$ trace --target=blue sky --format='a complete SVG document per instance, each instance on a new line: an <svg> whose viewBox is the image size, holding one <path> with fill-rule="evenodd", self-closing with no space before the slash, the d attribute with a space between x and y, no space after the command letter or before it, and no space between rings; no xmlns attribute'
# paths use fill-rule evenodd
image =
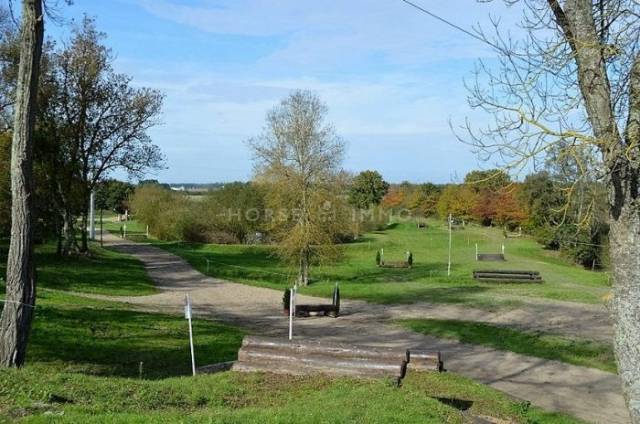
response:
<svg viewBox="0 0 640 424"><path fill-rule="evenodd" d="M167 157L167 168L154 177L166 182L204 182L246 180L251 177L251 157L243 141L263 130L265 113L293 89L313 89L329 105L329 118L348 145L344 168L356 172L367 169L378 169L388 181L399 182L403 180L445 182L462 178L468 170L493 164L479 163L467 147L456 140L448 123L461 124L467 116L479 126L486 118L467 107L463 78L471 78L474 63L479 57L490 61L493 53L481 43L395 0L76 0L72 6L60 7L59 12L67 21L80 18L84 13L96 18L98 28L108 35L106 42L116 54L115 70L132 75L135 84L160 89L166 96L161 125L150 133ZM508 27L520 13L504 7L500 1L478 4L472 0L417 0L416 2L466 28L479 24L488 25L490 15L500 16ZM58 40L69 29L49 22L48 34Z"/></svg>

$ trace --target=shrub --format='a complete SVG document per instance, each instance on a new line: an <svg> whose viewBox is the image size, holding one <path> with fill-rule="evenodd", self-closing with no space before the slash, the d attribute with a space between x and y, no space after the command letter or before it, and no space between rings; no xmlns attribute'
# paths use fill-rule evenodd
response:
<svg viewBox="0 0 640 424"><path fill-rule="evenodd" d="M376 254L376 265L379 266L381 265L381 255L379 249Z"/></svg>
<svg viewBox="0 0 640 424"><path fill-rule="evenodd" d="M413 257L412 252L408 252L407 260L407 264L409 265L410 268L413 264Z"/></svg>

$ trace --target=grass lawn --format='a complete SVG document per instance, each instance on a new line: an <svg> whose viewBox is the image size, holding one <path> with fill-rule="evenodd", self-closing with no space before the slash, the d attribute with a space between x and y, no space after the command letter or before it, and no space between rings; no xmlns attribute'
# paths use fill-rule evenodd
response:
<svg viewBox="0 0 640 424"><path fill-rule="evenodd" d="M110 295L145 295L157 293L154 283L149 279L143 266L140 262L130 256L100 247L96 244L91 244L91 254L87 256L75 255L67 258L57 255L54 243L36 246L36 263L39 288ZM0 242L0 275L4 276L6 269L7 244Z"/></svg>
<svg viewBox="0 0 640 424"><path fill-rule="evenodd" d="M49 257L51 253L46 246L38 249L38 263L49 272L41 272L39 295L26 366L20 369L0 369L0 422L124 422L128 423L157 422L236 422L240 423L311 422L350 422L463 423L462 409L471 414L498 417L517 423L579 423L571 417L546 412L510 398L495 390L453 374L412 374L399 389L390 382L321 377L293 377L229 372L189 377L190 368L186 321L181 317L135 311L120 303L93 300L68 293L67 289L88 292L142 294L149 292L148 281L144 279L130 287L115 264L129 259L129 273L141 267L131 258L94 248L96 253L91 259L76 257L62 261ZM194 329L196 358L199 365L235 359L243 334L240 329L196 318ZM64 284L59 284L60 276L71 275ZM88 272L95 267L100 273Z"/></svg>
<svg viewBox="0 0 640 424"><path fill-rule="evenodd" d="M612 346L592 341L572 339L566 337L536 332L519 331L514 329L482 323L468 321L423 319L409 319L397 321L403 326L412 331L442 338L454 339L464 343L481 345L531 356L560 361L582 366L596 368L613 373L617 372Z"/></svg>
<svg viewBox="0 0 640 424"><path fill-rule="evenodd" d="M343 257L338 263L312 268L313 283L301 292L315 295L330 296L335 282L340 282L342 296L386 304L411 303L420 301L440 303L460 303L489 309L500 306L517 306L518 298L529 297L588 303L601 303L603 297L609 292L608 275L604 272L593 272L568 263L555 252L543 250L534 240L525 237L504 239L501 230L471 225L453 232L452 265L451 277L447 277L448 235L446 226L438 221L430 220L426 229L418 229L412 222L394 223L387 230L367 234L357 242L345 245ZM159 246L184 258L200 271L218 277L253 285L281 289L291 286L296 276L295 269L280 263L271 246L216 245L156 242ZM480 283L472 279L473 269L519 269L540 271L545 283L506 284ZM375 252L382 248L387 260L402 260L409 249L413 254L415 266L411 269L386 269L375 267ZM504 242L507 262L475 262L475 246L477 242L481 253L499 253ZM207 271L207 258L210 263Z"/></svg>
<svg viewBox="0 0 640 424"><path fill-rule="evenodd" d="M511 400L499 392L450 374L415 374L407 377L400 389L389 382L319 377L297 377L227 372L219 374L156 380L127 379L118 377L102 378L67 372L53 373L49 369L36 365L20 370L0 370L0 415L10 420L22 417L25 422L56 422L85 423L124 422L129 423L156 422L295 423L299 422L318 423L463 423L462 409L471 414L498 417L513 423L577 423L581 421L557 414L546 413L525 403Z"/></svg>

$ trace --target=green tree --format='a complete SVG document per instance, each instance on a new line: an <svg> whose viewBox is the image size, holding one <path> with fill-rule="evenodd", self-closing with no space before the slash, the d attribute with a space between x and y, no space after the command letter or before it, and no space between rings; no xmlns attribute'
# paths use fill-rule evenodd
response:
<svg viewBox="0 0 640 424"><path fill-rule="evenodd" d="M124 214L126 209L128 209L128 200L135 190L134 184L113 179L112 179L101 182L97 187L96 192L96 209L113 211L119 214Z"/></svg>
<svg viewBox="0 0 640 424"><path fill-rule="evenodd" d="M478 193L486 190L495 193L509 185L511 182L510 176L502 170L498 169L491 169L487 170L475 170L467 173L464 179L464 183L470 186L470 187L474 192Z"/></svg>
<svg viewBox="0 0 640 424"><path fill-rule="evenodd" d="M349 191L349 203L360 209L367 209L374 205L379 205L389 189L389 185L383 178L379 172L368 170L360 173L354 178Z"/></svg>
<svg viewBox="0 0 640 424"><path fill-rule="evenodd" d="M284 258L298 264L298 282L306 286L309 281L309 269L312 261L330 257L336 252L335 245L336 234L340 232L344 220L342 212L344 208L339 207L341 191L339 173L344 154L344 143L330 124L326 122L327 106L314 94L308 91L295 91L267 114L266 130L262 135L249 141L249 146L253 150L258 179L268 184L267 205L271 210L278 209L278 216L271 220L270 228L274 237L278 242L280 254Z"/></svg>
<svg viewBox="0 0 640 424"><path fill-rule="evenodd" d="M252 183L233 182L225 185L221 188L210 192L204 200L206 213L214 230L230 235L239 243L245 243L251 234L262 230L265 217L265 207L264 190L256 184Z"/></svg>

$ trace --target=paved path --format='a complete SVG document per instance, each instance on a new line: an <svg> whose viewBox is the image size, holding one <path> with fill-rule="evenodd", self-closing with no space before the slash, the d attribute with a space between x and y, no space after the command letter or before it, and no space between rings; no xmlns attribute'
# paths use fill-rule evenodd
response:
<svg viewBox="0 0 640 424"><path fill-rule="evenodd" d="M418 347L442 352L446 369L469 377L549 410L565 412L590 422L606 424L625 424L630 422L620 390L619 380L616 375L598 370L491 349L486 347L459 343L418 334L390 324L388 318L398 318L404 310L408 316L432 317L422 307L420 311L410 306L387 307L358 301L343 301L341 305L341 318L324 318L296 319L294 335L301 338L318 338L345 343L378 346ZM281 312L282 291L249 286L208 277L195 270L183 259L159 248L143 244L130 243L105 234L105 241L119 251L133 255L145 264L148 274L163 292L148 296L115 298L143 309L173 313L182 313L185 292L191 292L195 315L209 317L243 327L256 334L286 337L289 321ZM327 302L327 300L301 296L300 302Z"/></svg>

